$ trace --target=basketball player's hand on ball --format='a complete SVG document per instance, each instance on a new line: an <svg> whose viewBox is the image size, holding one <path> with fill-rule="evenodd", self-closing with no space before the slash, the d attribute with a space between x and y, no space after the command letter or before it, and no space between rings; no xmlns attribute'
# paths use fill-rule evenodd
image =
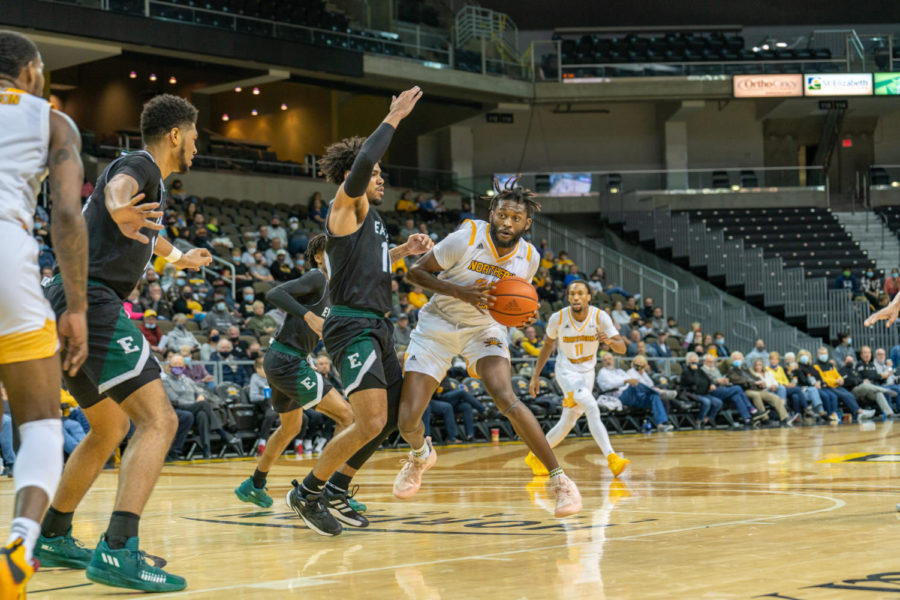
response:
<svg viewBox="0 0 900 600"><path fill-rule="evenodd" d="M324 321L324 319L311 311L309 311L303 316L304 320L315 333L321 338Z"/></svg>
<svg viewBox="0 0 900 600"><path fill-rule="evenodd" d="M87 357L87 333L86 312L72 312L67 310L58 318L57 329L61 348L64 352L65 358L63 365L63 371L74 377Z"/></svg>
<svg viewBox="0 0 900 600"><path fill-rule="evenodd" d="M526 327L531 325L538 321L539 317L539 309L535 309L534 313L530 316L528 320L522 325L522 327Z"/></svg>
<svg viewBox="0 0 900 600"><path fill-rule="evenodd" d="M409 235L406 243L407 249L410 255L420 255L429 251L433 248L434 244L433 240L428 235L420 233Z"/></svg>
<svg viewBox="0 0 900 600"><path fill-rule="evenodd" d="M900 304L892 303L869 316L864 322L864 326L872 326L877 322L882 320L886 321L885 325L889 328L897 319L900 312Z"/></svg>
<svg viewBox="0 0 900 600"><path fill-rule="evenodd" d="M145 197L145 193L139 193L126 204L109 209L110 216L125 236L145 244L149 243L150 239L139 231L144 228L158 231L163 229L163 225L157 222L164 212L155 210L160 205L156 203L149 203L139 204Z"/></svg>
<svg viewBox="0 0 900 600"><path fill-rule="evenodd" d="M209 265L212 261L211 253L207 249L199 248L195 248L183 254L182 258L174 265L181 269L197 270L201 267Z"/></svg>
<svg viewBox="0 0 900 600"><path fill-rule="evenodd" d="M470 304L483 312L485 308L489 308L493 306L495 298L491 293L492 284L490 282L482 281L469 286L458 286L456 298Z"/></svg>

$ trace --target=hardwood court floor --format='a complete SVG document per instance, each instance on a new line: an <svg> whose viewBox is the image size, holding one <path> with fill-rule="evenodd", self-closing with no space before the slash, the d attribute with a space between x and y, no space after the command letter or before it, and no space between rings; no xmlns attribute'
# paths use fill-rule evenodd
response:
<svg viewBox="0 0 900 600"><path fill-rule="evenodd" d="M551 518L552 502L522 462L526 449L520 444L438 448L439 460L412 501L394 501L390 490L401 453L379 452L359 476L359 498L369 505L372 524L369 530L349 530L335 539L314 535L285 507L284 498L290 479L304 475L313 459L283 458L270 476L270 491L276 502L270 511L237 502L231 490L253 470L252 461L213 462L166 466L142 521L142 548L167 558L172 570L188 578L189 588L168 598L272 598L297 597L380 598L419 600L553 598L632 599L663 598L746 599L763 597L802 600L900 598L900 520L895 510L900 496L900 423L738 432L692 432L614 437L614 446L633 461L620 482L614 484L596 446L588 439L569 439L557 449L564 466L579 485L584 498L584 512L563 522ZM39 598L121 598L124 591L88 583L81 572L46 568L31 581L31 596ZM103 529L113 500L115 473L104 473L76 516L75 535L93 545ZM0 490L0 514L11 514L12 481L4 481Z"/></svg>

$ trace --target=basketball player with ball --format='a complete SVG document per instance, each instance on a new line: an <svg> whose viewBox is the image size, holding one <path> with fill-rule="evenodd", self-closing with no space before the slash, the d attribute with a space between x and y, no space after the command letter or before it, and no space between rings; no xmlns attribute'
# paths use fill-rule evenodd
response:
<svg viewBox="0 0 900 600"><path fill-rule="evenodd" d="M400 499L411 498L420 488L422 476L438 460L435 451L425 439L422 414L455 356L462 355L466 360L471 374L480 378L500 411L510 420L516 432L548 469L551 489L556 497L555 516L559 518L576 514L582 507L581 496L575 484L563 473L534 415L516 396L512 387L506 326L520 327L534 320L538 306L537 295L530 281L538 269L540 258L534 246L520 238L531 226L534 212L541 209L532 192L518 185L514 177L502 187L495 179L495 194L491 197L489 221L466 221L419 260L409 271L408 282L436 292L421 310L407 350L398 424L400 432L412 449L394 483L393 494Z"/></svg>
<svg viewBox="0 0 900 600"><path fill-rule="evenodd" d="M631 461L619 457L613 450L608 433L602 422L597 401L592 392L593 388L597 353L601 342L608 344L613 351L624 355L627 345L609 315L590 304L591 292L586 281L578 279L570 283L567 289L568 306L553 314L548 320L545 340L530 381L530 394L537 396L540 389L540 374L554 349L559 346L558 356L555 367L556 381L564 395L561 418L546 436L551 447L556 447L568 434L582 414L586 415L589 429L595 441L601 449L614 476L620 475ZM547 469L532 452L524 459L535 475L547 475Z"/></svg>

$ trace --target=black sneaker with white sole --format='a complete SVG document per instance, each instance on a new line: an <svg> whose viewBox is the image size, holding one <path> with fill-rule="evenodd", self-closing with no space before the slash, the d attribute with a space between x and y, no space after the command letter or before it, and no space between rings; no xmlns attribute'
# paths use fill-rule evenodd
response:
<svg viewBox="0 0 900 600"><path fill-rule="evenodd" d="M369 526L369 520L355 510L348 502L349 495L347 491L340 492L330 485L326 485L322 497L322 502L330 511L332 515L342 523L353 527L364 528Z"/></svg>
<svg viewBox="0 0 900 600"><path fill-rule="evenodd" d="M335 536L340 534L343 530L341 525L325 506L320 494L305 496L301 493L300 484L294 479L292 489L287 492L286 499L287 505L297 513L310 529L323 536Z"/></svg>

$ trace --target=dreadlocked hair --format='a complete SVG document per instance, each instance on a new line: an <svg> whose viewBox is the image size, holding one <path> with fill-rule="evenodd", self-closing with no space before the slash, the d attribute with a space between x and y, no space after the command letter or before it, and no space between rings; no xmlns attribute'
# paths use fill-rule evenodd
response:
<svg viewBox="0 0 900 600"><path fill-rule="evenodd" d="M536 194L532 191L518 185L517 186L520 176L515 176L509 178L503 186L498 177L494 177L493 182L494 192L493 196L482 198L490 201L490 209L492 212L500 201L508 201L520 204L524 204L527 211L528 218L532 218L534 213L541 211L541 203L535 200Z"/></svg>
<svg viewBox="0 0 900 600"><path fill-rule="evenodd" d="M367 138L355 136L354 137L346 138L327 147L324 157L319 162L319 168L325 176L327 181L339 185L344 182L345 175L351 168L362 146Z"/></svg>
<svg viewBox="0 0 900 600"><path fill-rule="evenodd" d="M310 239L304 254L305 265L309 268L319 267L315 259L315 255L325 249L326 242L326 238L325 234L319 234Z"/></svg>

